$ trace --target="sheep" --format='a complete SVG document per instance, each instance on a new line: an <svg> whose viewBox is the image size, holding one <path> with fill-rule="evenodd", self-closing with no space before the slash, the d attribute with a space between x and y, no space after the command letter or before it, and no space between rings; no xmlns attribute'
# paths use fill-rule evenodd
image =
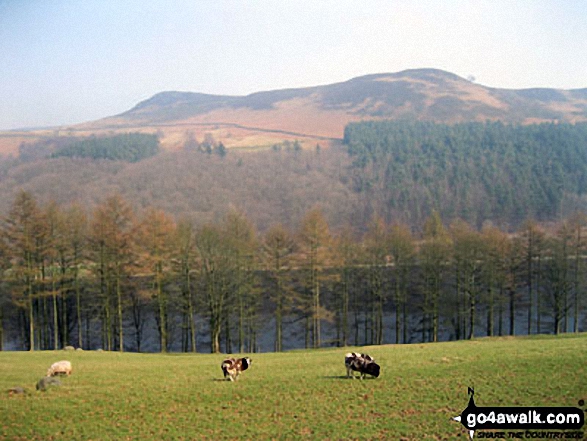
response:
<svg viewBox="0 0 587 441"><path fill-rule="evenodd" d="M380 367L375 361L372 357L366 354L352 353L347 353L345 356L345 365L347 372L347 378L356 378L352 372L353 371L358 371L360 374L360 378L363 379L367 373L368 374L377 378L380 373Z"/></svg>
<svg viewBox="0 0 587 441"><path fill-rule="evenodd" d="M36 389L39 391L45 392L51 386L60 386L61 384L59 380L59 379L48 376L42 378L37 382Z"/></svg>
<svg viewBox="0 0 587 441"><path fill-rule="evenodd" d="M239 359L231 358L226 359L222 362L221 366L225 379L232 381L237 380L240 373L248 368L252 364L252 360L247 357L242 358L237 358Z"/></svg>
<svg viewBox="0 0 587 441"><path fill-rule="evenodd" d="M71 375L72 371L72 366L70 361L63 360L52 364L48 371L46 377L50 377L58 375Z"/></svg>

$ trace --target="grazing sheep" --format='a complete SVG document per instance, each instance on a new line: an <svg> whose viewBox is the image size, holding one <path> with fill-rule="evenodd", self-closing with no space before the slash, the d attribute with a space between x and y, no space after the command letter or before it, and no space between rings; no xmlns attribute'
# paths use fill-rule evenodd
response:
<svg viewBox="0 0 587 441"><path fill-rule="evenodd" d="M50 368L48 369L47 373L47 377L50 377L58 375L70 375L72 372L72 367L71 362L64 360L52 364Z"/></svg>
<svg viewBox="0 0 587 441"><path fill-rule="evenodd" d="M353 371L356 371L360 373L359 378L363 379L367 374L377 378L380 374L380 367L371 356L366 354L352 353L347 353L345 356L345 365L347 372L347 378L355 378Z"/></svg>
<svg viewBox="0 0 587 441"><path fill-rule="evenodd" d="M51 386L60 386L61 384L60 380L58 379L47 376L42 378L37 382L36 389L44 392Z"/></svg>
<svg viewBox="0 0 587 441"><path fill-rule="evenodd" d="M229 379L231 381L237 380L240 373L248 368L252 364L252 360L247 357L235 359L236 358L228 358L222 362L221 366L225 379Z"/></svg>

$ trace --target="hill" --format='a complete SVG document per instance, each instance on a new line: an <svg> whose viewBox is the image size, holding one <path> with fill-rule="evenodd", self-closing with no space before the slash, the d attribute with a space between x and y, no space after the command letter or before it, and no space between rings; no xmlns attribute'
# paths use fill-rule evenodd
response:
<svg viewBox="0 0 587 441"><path fill-rule="evenodd" d="M470 121L498 120L522 123L558 120L567 122L584 121L587 117L587 89L569 91L550 89L509 90L490 88L476 84L450 73L433 69L418 69L392 74L378 74L359 77L342 83L298 89L289 89L255 93L244 97L217 96L194 93L166 92L158 94L119 116L123 121L139 121L144 124L171 121L197 120L205 115L218 115L219 122L226 122L220 113L224 112L228 115L235 111L233 123L246 124L246 115L237 115L238 110L261 111L277 111L284 107L300 110L312 110L316 112L343 112L347 119L343 124L355 119L383 118L388 119L416 119L447 123ZM331 136L339 137L339 133L331 133ZM301 132L305 127L299 126Z"/></svg>
<svg viewBox="0 0 587 441"><path fill-rule="evenodd" d="M315 146L317 142L326 147L342 138L344 128L349 122L376 119L411 119L449 123L489 120L524 124L550 121L571 122L587 121L587 89L565 90L536 88L519 90L498 89L477 84L445 71L433 69L416 69L401 72L367 75L339 83L312 87L259 92L244 96L209 95L200 93L171 91L159 93L121 114L85 124L48 130L0 132L0 153L16 153L20 143L49 136L83 136L121 131L141 131L149 133L158 132L163 147L171 150L180 149L192 136L202 141L206 135L224 143L229 148L269 147L278 141L298 139L307 146Z"/></svg>
<svg viewBox="0 0 587 441"><path fill-rule="evenodd" d="M587 89L573 90L536 89L508 90L485 87L441 70L419 69L390 74L369 75L334 84L304 88L260 92L245 96L226 96L184 92L161 92L119 115L81 125L33 131L0 132L0 152L13 154L13 159L0 156L0 213L6 213L20 187L33 192L42 204L54 200L61 205L80 200L89 209L108 195L118 191L138 209L153 205L177 217L188 217L199 225L222 217L231 206L242 209L261 231L278 222L294 228L303 215L316 204L322 207L333 229L349 223L362 230L375 212L392 221L403 221L417 229L435 207L447 222L458 217L478 226L489 220L515 229L526 217L548 222L585 208L587 178L583 170L584 123L587 119ZM135 163L91 159L118 155L95 153L92 138L100 139L102 146L129 135L150 140L154 133L163 152ZM418 120L417 136L387 135L369 124L384 124L390 119L400 122ZM526 142L520 126L547 120L558 124L545 124ZM371 137L379 137L372 155L356 157L358 143L368 150ZM427 123L441 126L431 138L423 135ZM354 142L344 138L346 127L354 127ZM92 151L91 158L81 158L80 149ZM577 129L569 130L567 123L576 123ZM488 149L486 138L497 148ZM494 125L484 125L487 120L497 120ZM386 141L395 138L393 146Z"/></svg>
<svg viewBox="0 0 587 441"><path fill-rule="evenodd" d="M174 355L95 352L1 352L0 403L3 419L0 429L0 439L36 440L45 439L139 439L143 440L180 439L310 439L468 439L464 426L450 419L462 412L468 404L467 387L474 387L476 404L480 406L553 406L575 407L587 394L584 378L587 335L580 334L559 337L497 338L463 342L334 349L251 355L253 365L234 383L222 380L220 365L224 355ZM343 362L344 354L353 350L371 354L381 366L380 378L360 381L347 379ZM53 388L44 393L34 391L34 385L45 373L48 366L59 359L70 359L73 365L73 375L61 380L62 386ZM29 389L29 395L8 395L5 390L19 385Z"/></svg>

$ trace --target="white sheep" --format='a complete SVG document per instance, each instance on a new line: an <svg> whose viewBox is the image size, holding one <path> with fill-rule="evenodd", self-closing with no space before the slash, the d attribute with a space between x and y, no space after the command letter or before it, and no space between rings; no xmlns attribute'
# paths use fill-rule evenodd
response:
<svg viewBox="0 0 587 441"><path fill-rule="evenodd" d="M70 361L63 360L52 364L50 368L48 369L47 373L47 377L50 377L58 375L70 375L72 372L72 366Z"/></svg>

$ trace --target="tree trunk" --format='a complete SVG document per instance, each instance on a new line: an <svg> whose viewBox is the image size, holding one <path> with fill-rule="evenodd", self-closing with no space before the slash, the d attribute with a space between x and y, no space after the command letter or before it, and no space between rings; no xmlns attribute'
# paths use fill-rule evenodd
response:
<svg viewBox="0 0 587 441"><path fill-rule="evenodd" d="M69 336L70 327L68 322L67 299L67 289L65 285L66 279L66 263L64 263L64 259L61 259L61 271L59 279L59 296L61 311L61 316L60 314L61 322L60 326L61 332L61 347L64 348L69 345L70 335Z"/></svg>
<svg viewBox="0 0 587 441"><path fill-rule="evenodd" d="M52 293L53 325L53 349L55 350L59 349L59 334L58 317L57 296L55 292Z"/></svg>
<svg viewBox="0 0 587 441"><path fill-rule="evenodd" d="M581 248L581 240L582 242L581 231L582 229L580 223L577 228L577 232L575 254L574 282L574 292L573 305L574 309L573 324L573 332L578 334L579 330L579 295L578 295L580 287L579 279L581 262L580 256Z"/></svg>
<svg viewBox="0 0 587 441"><path fill-rule="evenodd" d="M4 339L4 328L3 311L1 307L0 308L0 351L3 351L4 349L4 343L3 345Z"/></svg>
<svg viewBox="0 0 587 441"><path fill-rule="evenodd" d="M220 323L216 320L212 319L210 324L211 330L211 338L212 336L211 343L211 352L214 353L220 353Z"/></svg>
<svg viewBox="0 0 587 441"><path fill-rule="evenodd" d="M245 353L245 325L246 327L245 318L244 303L240 286L237 287L238 305L238 341L239 353ZM239 284L242 279L239 278Z"/></svg>
<svg viewBox="0 0 587 441"><path fill-rule="evenodd" d="M82 348L83 346L82 318L81 307L81 293L79 284L78 271L77 265L76 265L74 282L76 301L77 326L78 330L78 347ZM84 348L87 349L89 348Z"/></svg>
<svg viewBox="0 0 587 441"><path fill-rule="evenodd" d="M359 346L359 315L357 306L355 303L354 322L354 331L355 329L354 342L355 346Z"/></svg>
<svg viewBox="0 0 587 441"><path fill-rule="evenodd" d="M310 325L310 316L308 315L306 315L305 322L305 349L309 349L309 343Z"/></svg>
<svg viewBox="0 0 587 441"><path fill-rule="evenodd" d="M503 287L500 287L499 307L498 320L499 318L498 325L498 335L501 336L503 335L503 318L504 300L504 296Z"/></svg>
<svg viewBox="0 0 587 441"><path fill-rule="evenodd" d="M529 302L527 320L527 334L530 335L532 326L533 308L534 304L533 299L533 260L533 252L534 248L533 233L529 231L529 238L527 258L527 281Z"/></svg>
<svg viewBox="0 0 587 441"><path fill-rule="evenodd" d="M494 291L493 287L492 282L488 282L491 284L488 288L488 298L487 321L487 336L493 336L494 332Z"/></svg>
<svg viewBox="0 0 587 441"><path fill-rule="evenodd" d="M382 296L379 296L378 300L377 311L376 334L377 338L376 340L376 344L379 345L383 344L383 300Z"/></svg>
<svg viewBox="0 0 587 441"><path fill-rule="evenodd" d="M280 283L281 282L277 281L277 295L275 317L276 334L275 337L275 352L282 352L282 295L281 290Z"/></svg>
<svg viewBox="0 0 587 441"><path fill-rule="evenodd" d="M34 311L33 298L32 294L29 294L28 305L28 310L29 314L28 318L29 322L29 350L34 352L35 348L35 338L34 315Z"/></svg>
<svg viewBox="0 0 587 441"><path fill-rule="evenodd" d="M395 339L395 343L398 344L400 343L400 332L401 326L400 313L399 315L400 309L400 292L399 275L397 273L395 283L395 332L396 334Z"/></svg>
<svg viewBox="0 0 587 441"><path fill-rule="evenodd" d="M322 345L321 340L321 321L320 300L320 283L318 279L317 282L317 295L316 299L317 305L317 315L316 319L317 331L317 345L318 349Z"/></svg>
<svg viewBox="0 0 587 441"><path fill-rule="evenodd" d="M342 305L342 311L341 326L342 330L341 337L341 342L342 346L347 346L348 342L349 308L349 285L350 281L349 270L350 269L346 268L343 275L343 282Z"/></svg>
<svg viewBox="0 0 587 441"><path fill-rule="evenodd" d="M555 335L558 335L560 332L562 317L563 316L560 305L561 301L558 297L561 293L555 293L554 317L553 324L553 331Z"/></svg>
<svg viewBox="0 0 587 441"><path fill-rule="evenodd" d="M120 284L120 278L121 278L120 274L117 274L116 279L117 308L118 328L119 352L123 352L124 348L123 323L123 317L122 296L122 292Z"/></svg>
<svg viewBox="0 0 587 441"><path fill-rule="evenodd" d="M34 303L32 275L33 267L32 261L32 257L28 255L27 260L27 266L28 274L26 278L27 280L28 299L27 300L28 309L29 331L29 350L34 352L35 348L35 337L34 314Z"/></svg>
<svg viewBox="0 0 587 441"><path fill-rule="evenodd" d="M196 325L195 321L194 314L193 302L191 298L191 292L188 298L188 325L190 341L191 352L197 352L196 339Z"/></svg>
<svg viewBox="0 0 587 441"><path fill-rule="evenodd" d="M406 298L403 302L402 307L403 312L402 314L403 318L402 322L403 332L402 338L403 336L403 343L406 344L407 342L407 331L408 327L407 312L407 300Z"/></svg>
<svg viewBox="0 0 587 441"><path fill-rule="evenodd" d="M509 297L509 322L510 328L509 333L510 337L515 335L515 312L516 314L515 307L515 290L510 288L509 292L510 296Z"/></svg>
<svg viewBox="0 0 587 441"><path fill-rule="evenodd" d="M461 340L461 286L459 266L458 263L455 266L456 269L455 274L455 282L456 286L455 290L456 296L456 317L455 334L456 340Z"/></svg>
<svg viewBox="0 0 587 441"><path fill-rule="evenodd" d="M475 335L475 329L476 307L475 279L474 275L469 282L470 285L469 290L470 288L469 297L470 301L469 324L469 340L474 339Z"/></svg>
<svg viewBox="0 0 587 441"><path fill-rule="evenodd" d="M434 289L432 301L432 342L438 342L439 322L439 306L440 284L439 277L435 277L434 284Z"/></svg>
<svg viewBox="0 0 587 441"><path fill-rule="evenodd" d="M166 354L167 350L167 312L166 310L167 306L167 302L163 291L162 280L162 269L160 265L161 264L157 264L156 273L156 281L157 297L159 309L160 337L161 352Z"/></svg>
<svg viewBox="0 0 587 441"><path fill-rule="evenodd" d="M540 290L541 280L541 269L542 263L541 256L539 255L537 264L538 266L537 270L536 293L536 312L537 310L536 319L536 330L539 335L541 332L541 315L542 311L541 300Z"/></svg>

